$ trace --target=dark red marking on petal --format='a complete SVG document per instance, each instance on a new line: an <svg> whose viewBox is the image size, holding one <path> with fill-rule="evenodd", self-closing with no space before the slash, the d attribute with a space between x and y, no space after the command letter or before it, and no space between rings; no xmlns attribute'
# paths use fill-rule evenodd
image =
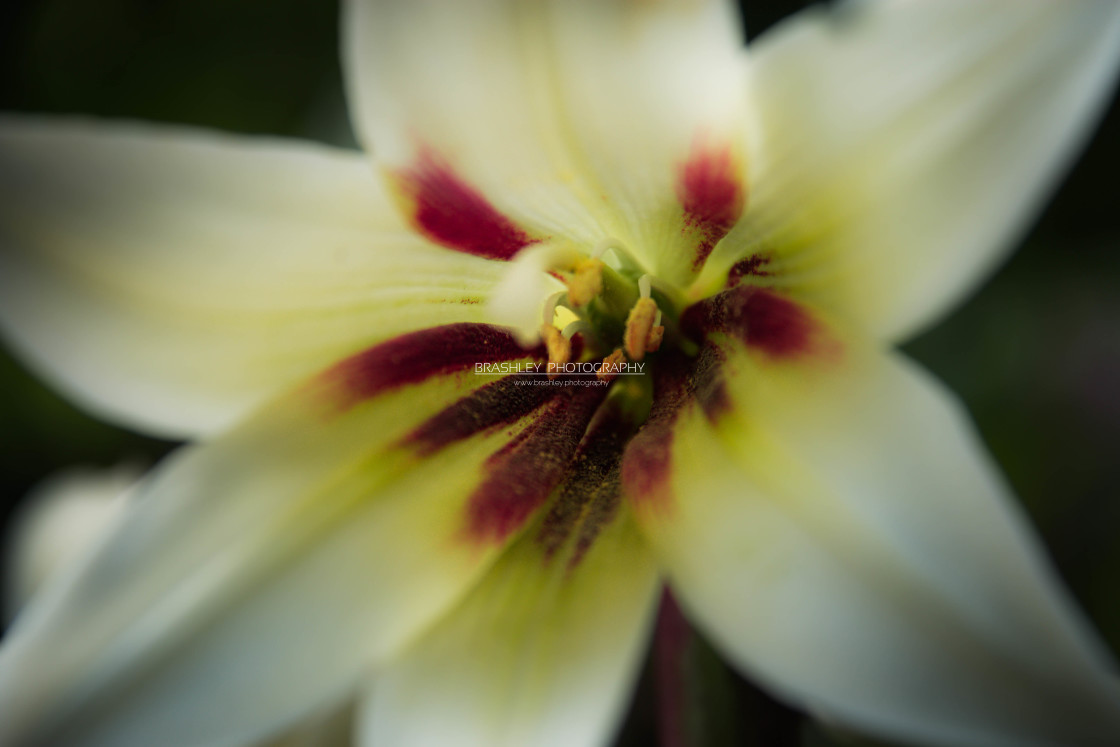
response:
<svg viewBox="0 0 1120 747"><path fill-rule="evenodd" d="M757 291L753 293L739 295L740 305L736 319L746 323L738 329L743 340L749 345L762 350L774 357L784 358L798 355L812 350L817 324L799 305L789 299L767 291Z"/></svg>
<svg viewBox="0 0 1120 747"><path fill-rule="evenodd" d="M462 398L428 420L406 436L402 443L416 449L420 455L427 456L451 444L497 426L511 424L530 414L561 393L559 388L543 386L524 386L523 377L510 376L486 385Z"/></svg>
<svg viewBox="0 0 1120 747"><path fill-rule="evenodd" d="M431 151L425 149L420 152L416 162L410 167L391 173L401 191L411 202L413 223L420 232L441 245L487 259L508 260L524 247L538 241L497 209L475 188L456 174L446 162Z"/></svg>
<svg viewBox="0 0 1120 747"><path fill-rule="evenodd" d="M660 747L687 747L690 743L687 727L689 673L687 669L689 648L694 643L692 629L670 590L665 587L659 607L654 642L654 666L657 689L659 741Z"/></svg>
<svg viewBox="0 0 1120 747"><path fill-rule="evenodd" d="M543 360L548 356L541 345L531 351L522 347L509 331L496 326L473 323L458 323L421 330L396 337L352 356L328 370L322 378L342 391L342 406L347 407L391 389L424 381L433 376L469 370L477 363L508 361L530 356Z"/></svg>
<svg viewBox="0 0 1120 747"><path fill-rule="evenodd" d="M763 255L753 255L737 261L729 270L726 288L731 288L739 284L744 276L768 277L771 273L768 270L764 269L766 264L770 261L770 257Z"/></svg>
<svg viewBox="0 0 1120 747"><path fill-rule="evenodd" d="M750 347L760 350L773 358L791 358L834 350L836 346L828 341L820 324L795 301L769 290L751 286L739 286L715 295L686 309L681 318L681 328L694 339L703 339L710 332L722 332L737 338Z"/></svg>
<svg viewBox="0 0 1120 747"><path fill-rule="evenodd" d="M467 509L467 534L478 541L501 542L522 526L529 517L544 503L562 480L592 418L606 393L598 387L564 389L518 438L491 456L486 465L487 476L469 499Z"/></svg>
<svg viewBox="0 0 1120 747"><path fill-rule="evenodd" d="M620 474L624 494L637 506L648 505L661 509L667 509L672 504L671 471L671 455L673 436L673 426L676 420L676 413L650 419L629 444L624 455Z"/></svg>
<svg viewBox="0 0 1120 747"><path fill-rule="evenodd" d="M742 214L746 201L741 167L731 148L727 146L713 147L707 144L695 144L688 159L679 169L677 177L676 194L683 209L686 226L697 231L699 243L693 261L694 270L702 266L716 245L736 223Z"/></svg>

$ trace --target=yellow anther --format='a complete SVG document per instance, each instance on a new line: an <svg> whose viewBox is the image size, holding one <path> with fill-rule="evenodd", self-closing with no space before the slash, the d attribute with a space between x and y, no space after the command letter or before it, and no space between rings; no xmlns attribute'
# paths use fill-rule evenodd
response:
<svg viewBox="0 0 1120 747"><path fill-rule="evenodd" d="M645 352L656 352L660 347L663 337L665 329L663 325L658 325L651 328L646 341Z"/></svg>
<svg viewBox="0 0 1120 747"><path fill-rule="evenodd" d="M652 298L639 298L631 310L627 319L624 334L624 344L627 355L634 361L641 361L647 351L652 352L649 348L652 332L655 328L655 320L658 314L658 308ZM661 327L661 333L657 333L656 345L660 346L660 335L664 333Z"/></svg>
<svg viewBox="0 0 1120 747"><path fill-rule="evenodd" d="M626 358L622 348L616 348L610 355L605 358L596 374L597 380L608 382L617 377L620 366L626 363Z"/></svg>
<svg viewBox="0 0 1120 747"><path fill-rule="evenodd" d="M558 328L550 324L543 324L540 329L541 337L547 348L549 367L549 378L554 379L558 374L558 370L571 360L571 340L563 335Z"/></svg>
<svg viewBox="0 0 1120 747"><path fill-rule="evenodd" d="M597 259L583 259L575 265L571 278L567 282L569 304L577 307L585 305L602 292L603 288L602 269L602 262Z"/></svg>

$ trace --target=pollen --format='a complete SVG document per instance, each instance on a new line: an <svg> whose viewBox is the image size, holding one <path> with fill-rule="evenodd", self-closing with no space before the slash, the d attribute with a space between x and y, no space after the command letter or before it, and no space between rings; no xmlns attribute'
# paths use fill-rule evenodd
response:
<svg viewBox="0 0 1120 747"><path fill-rule="evenodd" d="M545 344L547 349L549 364L549 378L554 379L557 375L558 370L571 360L571 343L570 338L562 334L558 328L550 324L542 324L540 329L541 337Z"/></svg>
<svg viewBox="0 0 1120 747"><path fill-rule="evenodd" d="M613 381L618 375L619 367L626 362L626 356L621 348L616 348L613 352L604 359L596 376L598 380L606 382Z"/></svg>
<svg viewBox="0 0 1120 747"><path fill-rule="evenodd" d="M641 297L635 304L630 312L625 325L624 340L625 351L631 360L641 361L647 352L655 352L660 346L664 331L664 327L658 324L660 313L655 301L648 297Z"/></svg>
<svg viewBox="0 0 1120 747"><path fill-rule="evenodd" d="M603 291L602 262L597 259L583 259L574 267L572 276L567 280L568 300L573 306L584 306Z"/></svg>

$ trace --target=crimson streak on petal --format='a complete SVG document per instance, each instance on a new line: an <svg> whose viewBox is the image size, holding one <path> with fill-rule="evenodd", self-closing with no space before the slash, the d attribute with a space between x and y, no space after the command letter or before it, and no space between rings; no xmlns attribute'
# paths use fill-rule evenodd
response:
<svg viewBox="0 0 1120 747"><path fill-rule="evenodd" d="M692 629L670 590L665 588L662 595L654 638L654 668L657 697L661 747L688 747L690 741L688 728L688 689L690 685L687 668L689 648L693 643Z"/></svg>
<svg viewBox="0 0 1120 747"><path fill-rule="evenodd" d="M522 526L535 510L542 506L563 478L593 415L603 400L604 390L598 387L568 389L553 400L531 425L487 461L484 481L471 496L467 510L467 533L473 539L486 542L501 542Z"/></svg>
<svg viewBox="0 0 1120 747"><path fill-rule="evenodd" d="M546 354L542 347L531 350L524 349L506 329L490 325L473 323L459 323L420 330L394 338L354 355L328 370L324 379L342 391L342 406L349 406L397 387L421 382L433 376L469 370L477 363L508 361L526 357L544 358Z"/></svg>
<svg viewBox="0 0 1120 747"><path fill-rule="evenodd" d="M455 250L489 259L508 260L524 247L537 241L498 210L476 189L456 174L446 162L427 149L421 151L414 165L391 173L391 177L410 202L412 221L419 231L437 243Z"/></svg>
<svg viewBox="0 0 1120 747"><path fill-rule="evenodd" d="M621 482L624 494L636 505L649 505L661 510L667 509L672 503L671 476L671 456L674 425L683 402L679 393L673 391L655 402L648 420L628 445L623 457L621 468Z"/></svg>
<svg viewBox="0 0 1120 747"><path fill-rule="evenodd" d="M690 228L698 234L698 244L693 261L693 269L698 269L707 259L716 245L739 220L746 201L740 166L730 147L714 147L699 142L693 148L688 159L679 169L676 189L677 197L683 209L686 229Z"/></svg>
<svg viewBox="0 0 1120 747"><path fill-rule="evenodd" d="M722 332L738 339L747 345L778 359L830 352L836 347L825 335L823 330L807 311L794 301L771 291L753 286L739 286L715 295L686 309L681 320L682 328L695 339L702 339L712 332Z"/></svg>

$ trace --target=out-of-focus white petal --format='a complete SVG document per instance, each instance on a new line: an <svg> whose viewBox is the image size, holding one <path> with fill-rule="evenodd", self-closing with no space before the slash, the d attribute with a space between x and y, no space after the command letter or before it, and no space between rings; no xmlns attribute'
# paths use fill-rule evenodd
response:
<svg viewBox="0 0 1120 747"><path fill-rule="evenodd" d="M255 747L352 747L357 743L355 737L355 704L352 698L348 698L340 705L335 705L315 714L292 728L282 735L260 743Z"/></svg>
<svg viewBox="0 0 1120 747"><path fill-rule="evenodd" d="M626 707L646 644L659 587L655 564L625 509L605 527L574 565L570 551L553 554L546 551L548 520L522 537L497 563L456 609L376 677L363 712L362 745L405 747L561 747L607 745Z"/></svg>
<svg viewBox="0 0 1120 747"><path fill-rule="evenodd" d="M532 388L507 392L504 409L489 408L492 377L474 376L469 358L475 354L525 359L507 333L480 326L460 335L463 325L416 333L379 346L329 370L227 434L177 455L152 473L90 562L52 581L18 618L0 650L0 744L64 743L76 747L174 744L179 747L235 745L266 737L352 694L370 671L454 603L485 570L520 524L510 521L512 500L490 484L504 464L529 475L546 496L549 487L535 449L561 450L558 433L578 442L584 424L565 420L574 408L558 407L565 393ZM540 407L552 416L526 434L526 417ZM483 399L450 406L473 392ZM530 520L536 503L517 508Z"/></svg>
<svg viewBox="0 0 1120 747"><path fill-rule="evenodd" d="M667 457L670 498L648 500L639 515L687 612L736 663L774 691L823 718L890 739L937 745L1106 745L1120 741L1120 686L1106 653L1066 597L961 410L937 384L905 362L851 343L814 361L776 362L762 353L729 352L724 406L712 421L695 405L681 413Z"/></svg>
<svg viewBox="0 0 1120 747"><path fill-rule="evenodd" d="M4 600L9 618L17 612L49 578L80 559L116 522L131 490L139 478L139 469L124 465L114 470L73 469L52 476L31 491L10 524L5 550L5 579Z"/></svg>
<svg viewBox="0 0 1120 747"><path fill-rule="evenodd" d="M774 281L888 339L903 339L942 316L981 282L1023 233L1085 139L1111 89L1120 56L1120 4L1105 0L930 0L857 0L809 10L763 36L751 49L750 95L754 122L750 152L750 206L742 223L725 239L712 279L739 257L759 255Z"/></svg>
<svg viewBox="0 0 1120 747"><path fill-rule="evenodd" d="M406 199L406 213L431 236L449 233L446 218L432 206L468 192L490 208L518 229L493 232L517 248L514 236L569 239L590 247L606 236L618 237L660 277L670 281L690 276L700 247L707 251L723 235L741 210L743 69L739 25L731 4L722 0L547 0L539 2L516 0L353 0L347 4L345 69L357 128ZM455 231L462 249L472 252L470 241Z"/></svg>
<svg viewBox="0 0 1120 747"><path fill-rule="evenodd" d="M488 291L501 275L499 265L450 252L424 241L403 225L362 155L295 141L242 137L160 126L5 116L0 122L0 329L33 367L71 396L102 416L163 435L192 436L224 427L270 396L341 357L394 335L433 324L480 320Z"/></svg>
<svg viewBox="0 0 1120 747"><path fill-rule="evenodd" d="M543 321L542 314L545 302L551 292L561 292L564 286L546 272L563 260L571 265L573 250L549 245L537 245L520 252L510 263L502 280L496 285L488 303L487 315L495 323L505 325L514 330L524 345L533 344L539 337L539 328Z"/></svg>

